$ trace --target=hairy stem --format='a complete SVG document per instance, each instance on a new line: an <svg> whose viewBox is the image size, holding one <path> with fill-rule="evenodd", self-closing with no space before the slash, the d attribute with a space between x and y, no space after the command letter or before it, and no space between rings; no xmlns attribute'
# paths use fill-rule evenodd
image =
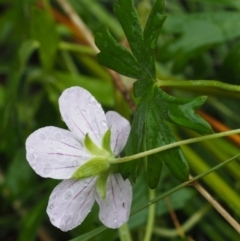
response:
<svg viewBox="0 0 240 241"><path fill-rule="evenodd" d="M195 86L220 88L221 89L227 90L229 91L240 92L240 86L238 85L233 85L224 83L219 81L211 80L161 80L157 79L157 82L158 86L178 86L183 87L181 86L190 87Z"/></svg>
<svg viewBox="0 0 240 241"><path fill-rule="evenodd" d="M210 134L210 135L193 138L173 143L160 147L152 149L147 151L141 152L137 154L129 156L126 156L122 158L114 158L109 160L110 163L113 164L121 163L130 161L134 160L150 155L163 151L176 147L189 144L203 141L226 136L240 133L240 129L235 129L237 130L233 130L219 133L215 134Z"/></svg>

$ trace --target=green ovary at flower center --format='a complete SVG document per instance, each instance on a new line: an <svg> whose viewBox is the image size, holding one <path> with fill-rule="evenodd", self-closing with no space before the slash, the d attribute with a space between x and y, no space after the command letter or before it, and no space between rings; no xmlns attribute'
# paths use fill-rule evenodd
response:
<svg viewBox="0 0 240 241"><path fill-rule="evenodd" d="M96 176L105 172L109 169L110 165L109 160L115 156L112 151L111 148L111 141L110 143L111 136L111 132L109 129L104 135L102 141L102 147L100 148L96 145L93 142L90 138L88 134L86 136L84 142L86 149L91 153L93 157L85 163L78 168L72 175L72 179L78 179L85 178L93 176Z"/></svg>

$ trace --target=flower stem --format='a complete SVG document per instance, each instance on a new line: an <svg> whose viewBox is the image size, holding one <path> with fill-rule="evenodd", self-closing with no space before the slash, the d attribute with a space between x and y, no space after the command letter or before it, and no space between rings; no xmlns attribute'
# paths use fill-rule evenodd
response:
<svg viewBox="0 0 240 241"><path fill-rule="evenodd" d="M157 82L158 86L181 86L179 87L185 86L190 87L194 86L209 87L213 87L236 92L240 92L240 86L238 85L233 85L224 83L219 81L211 80L161 80L157 79Z"/></svg>
<svg viewBox="0 0 240 241"><path fill-rule="evenodd" d="M148 207L148 215L146 229L145 234L143 240L144 241L151 241L152 234L154 225L155 216L156 204L154 204ZM148 192L149 200L150 200L156 197L156 191L149 188L148 187ZM146 173L147 173L147 169L148 163L147 157L145 155L144 160ZM143 143L145 143L144 146L144 150L146 150L146 144L145 139Z"/></svg>
<svg viewBox="0 0 240 241"><path fill-rule="evenodd" d="M152 231L153 233L154 222L155 216L156 204L154 204L148 207L148 216L146 230L145 235L143 241L151 241ZM149 188L149 199L151 200L156 197L156 191Z"/></svg>
<svg viewBox="0 0 240 241"><path fill-rule="evenodd" d="M156 148L136 154L130 156L126 156L121 158L114 158L109 160L110 163L112 164L116 164L130 161L144 157L150 155L163 151L179 146L203 141L212 139L226 136L240 133L240 129L235 129L237 130L233 130L219 133L215 134L212 134L205 136L198 137L172 143L161 147Z"/></svg>
<svg viewBox="0 0 240 241"><path fill-rule="evenodd" d="M121 241L132 241L132 239L130 231L127 223L124 224L120 227L118 229L119 236Z"/></svg>

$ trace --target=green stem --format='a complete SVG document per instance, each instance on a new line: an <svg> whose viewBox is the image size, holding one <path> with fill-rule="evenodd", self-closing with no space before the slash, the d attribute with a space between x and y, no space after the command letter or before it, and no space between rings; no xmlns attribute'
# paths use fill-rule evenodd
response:
<svg viewBox="0 0 240 241"><path fill-rule="evenodd" d="M154 225L155 216L156 204L154 204L148 207L148 216L146 229L145 234L143 240L144 241L151 241L152 234ZM149 188L148 189L149 200L151 200L155 198L156 196L156 191ZM148 160L146 156L145 155L144 159L145 167L147 173ZM145 135L144 137L144 142L143 140L144 146L144 150L146 150L146 146Z"/></svg>
<svg viewBox="0 0 240 241"><path fill-rule="evenodd" d="M148 217L146 229L145 235L143 240L146 241L151 241L152 231L153 233L154 222L155 216L156 204L151 205L148 209L149 209L148 212ZM156 191L151 189L149 189L149 198L150 200L154 199L156 195Z"/></svg>
<svg viewBox="0 0 240 241"><path fill-rule="evenodd" d="M232 161L240 157L240 153L236 155L220 164L212 168L207 171L196 176L190 180L184 182L175 187L161 195L153 199L149 202L131 213L131 215L132 215L153 204L177 191L186 186L187 186L201 178L217 170L226 165Z"/></svg>
<svg viewBox="0 0 240 241"><path fill-rule="evenodd" d="M132 241L131 234L127 223L124 224L119 228L118 229L119 236L121 241Z"/></svg>
<svg viewBox="0 0 240 241"><path fill-rule="evenodd" d="M109 160L110 163L113 164L121 163L131 161L137 159L163 151L176 147L189 144L203 141L212 139L226 136L240 133L240 129L235 129L237 130L233 130L210 135L193 138L173 143L160 147L152 149L147 151L141 152L137 154L129 156L126 156L122 158L114 158Z"/></svg>
<svg viewBox="0 0 240 241"><path fill-rule="evenodd" d="M58 46L59 49L64 50L76 52L84 54L95 55L95 54L94 50L90 47L77 44L70 43L62 41L61 41Z"/></svg>
<svg viewBox="0 0 240 241"><path fill-rule="evenodd" d="M198 86L205 87L211 87L218 88L230 91L239 92L240 92L240 86L238 85L232 85L224 83L219 81L211 80L161 80L157 79L157 85L162 87L163 86L176 86L181 87L185 86L190 87L195 86L200 87Z"/></svg>

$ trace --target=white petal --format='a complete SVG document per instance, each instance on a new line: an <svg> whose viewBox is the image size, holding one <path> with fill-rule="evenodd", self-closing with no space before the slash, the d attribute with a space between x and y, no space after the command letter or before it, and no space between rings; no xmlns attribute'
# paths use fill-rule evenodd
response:
<svg viewBox="0 0 240 241"><path fill-rule="evenodd" d="M107 181L107 188L106 199L104 200L96 193L96 199L100 207L99 218L104 225L108 227L113 229L117 228L121 226L128 221L132 199L132 188L130 183L128 179L124 180L120 174L110 174Z"/></svg>
<svg viewBox="0 0 240 241"><path fill-rule="evenodd" d="M55 187L53 191L50 196L48 205L47 210L48 215L52 224L59 228L63 231L67 231L72 229L81 224L87 215L90 211L94 203L95 199L94 194L95 196L95 186L96 178L86 178L88 179L74 180L65 180Z"/></svg>
<svg viewBox="0 0 240 241"><path fill-rule="evenodd" d="M49 177L57 179L66 179L70 178L77 168L87 160L91 159L91 156L85 149L79 141L77 141L75 136L69 131L54 127L46 127L37 130L28 137L26 141L27 159L29 163L36 173L43 177Z"/></svg>
<svg viewBox="0 0 240 241"><path fill-rule="evenodd" d="M86 134L88 133L90 137L94 142L95 144L100 145L101 143L102 137L107 130L107 126L106 117L102 108L100 104L96 100L89 92L82 88L78 87L73 87L65 90L62 94L59 99L59 106L62 117L64 121L67 125L70 130L76 135L77 135L80 141L84 140Z"/></svg>
<svg viewBox="0 0 240 241"><path fill-rule="evenodd" d="M128 121L116 112L112 111L108 111L106 114L106 115L108 126L111 130L111 148L115 155L119 155L126 143L130 132L130 125Z"/></svg>

